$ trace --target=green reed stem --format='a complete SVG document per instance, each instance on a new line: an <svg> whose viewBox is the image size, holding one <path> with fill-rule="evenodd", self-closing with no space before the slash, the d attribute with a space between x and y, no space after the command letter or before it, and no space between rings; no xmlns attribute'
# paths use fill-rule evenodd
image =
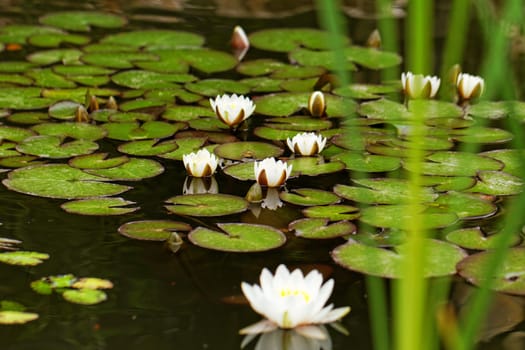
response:
<svg viewBox="0 0 525 350"><path fill-rule="evenodd" d="M389 335L386 299L385 283L383 279L373 276L366 276L366 286L368 294L369 308L372 330L373 342L375 350L386 350L390 349L389 339Z"/></svg>
<svg viewBox="0 0 525 350"><path fill-rule="evenodd" d="M390 52L400 52L399 47L398 28L396 19L391 16L392 0L376 0L376 5L380 18L378 22L378 28L381 35L382 45L383 49ZM382 70L381 75L383 80L398 80L400 76L399 66L396 66L391 68Z"/></svg>
<svg viewBox="0 0 525 350"><path fill-rule="evenodd" d="M441 77L447 77L447 71L455 64L462 62L465 50L465 45L469 24L469 12L471 1L469 0L456 0L452 2L452 6L448 32L445 43L444 50L443 60L441 68Z"/></svg>

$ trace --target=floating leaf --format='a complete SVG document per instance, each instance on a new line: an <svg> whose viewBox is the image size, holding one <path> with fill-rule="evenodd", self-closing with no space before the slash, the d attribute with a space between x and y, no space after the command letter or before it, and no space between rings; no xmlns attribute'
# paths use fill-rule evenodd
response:
<svg viewBox="0 0 525 350"><path fill-rule="evenodd" d="M307 47L313 49L331 49L330 43L337 38L332 37L330 33L315 29L305 28L280 28L278 29L269 29L256 32L250 34L249 37L250 44L259 49L282 52L289 52L301 46ZM343 43L349 43L349 39L343 36L339 36L338 42Z"/></svg>
<svg viewBox="0 0 525 350"><path fill-rule="evenodd" d="M334 193L317 189L303 188L298 189L294 189L290 192L284 191L280 193L280 198L284 201L295 205L306 206L313 206L326 205L338 203L341 199L336 195Z"/></svg>
<svg viewBox="0 0 525 350"><path fill-rule="evenodd" d="M190 66L197 70L208 74L226 71L234 68L237 64L237 60L231 55L224 52L200 48L192 49L160 50L149 51L159 57L157 61L141 62L137 63L137 66L146 70L161 72L180 73L184 73L188 72Z"/></svg>
<svg viewBox="0 0 525 350"><path fill-rule="evenodd" d="M453 176L455 177L447 176L422 176L422 182L424 186L433 186L435 190L439 192L454 191L462 191L471 188L477 181L472 177L467 177Z"/></svg>
<svg viewBox="0 0 525 350"><path fill-rule="evenodd" d="M496 205L478 196L470 194L450 191L445 194L441 194L435 202L442 209L455 213L459 218L466 219L484 218L493 215L497 209Z"/></svg>
<svg viewBox="0 0 525 350"><path fill-rule="evenodd" d="M289 230L295 230L296 236L312 239L329 239L344 236L355 233L356 229L355 225L347 221L340 221L329 225L327 219L319 218L315 219L302 219L294 221L289 224Z"/></svg>
<svg viewBox="0 0 525 350"><path fill-rule="evenodd" d="M92 26L104 28L119 28L125 25L128 21L124 18L110 13L91 11L67 11L63 12L51 13L39 18L39 21L43 24L68 30L77 31L90 31Z"/></svg>
<svg viewBox="0 0 525 350"><path fill-rule="evenodd" d="M182 122L200 118L201 117L216 117L216 116L212 109L200 106L173 106L166 109L162 116L163 119Z"/></svg>
<svg viewBox="0 0 525 350"><path fill-rule="evenodd" d="M117 215L121 215L133 212L141 208L138 207L123 207L126 206L136 204L135 202L125 200L122 198L95 198L91 199L84 199L67 202L61 205L62 209L69 213L84 215L96 215L100 216Z"/></svg>
<svg viewBox="0 0 525 350"><path fill-rule="evenodd" d="M185 223L175 221L161 220L145 220L143 221L136 221L128 222L119 227L118 232L123 235L129 238L141 240L162 241L166 241L173 232L182 231L190 231L192 227Z"/></svg>
<svg viewBox="0 0 525 350"><path fill-rule="evenodd" d="M521 176L521 157L525 155L524 151L513 149L499 149L480 153L479 155L492 158L501 162L505 165L502 170L506 173L516 176Z"/></svg>
<svg viewBox="0 0 525 350"><path fill-rule="evenodd" d="M52 99L41 97L41 89L34 87L11 87L9 88L0 88L0 108L8 108L20 110L46 108L54 102Z"/></svg>
<svg viewBox="0 0 525 350"><path fill-rule="evenodd" d="M272 128L277 129L293 130L302 131L317 131L321 130L328 129L333 125L329 120L325 120L321 119L302 116L289 116L291 117L279 118L274 118L266 120L265 125Z"/></svg>
<svg viewBox="0 0 525 350"><path fill-rule="evenodd" d="M450 176L475 176L479 171L486 170L498 170L503 167L503 163L491 158L485 157L479 155L466 152L436 152L425 158L429 161L424 162L420 165L422 173L427 175ZM411 172L412 163L404 163L403 167Z"/></svg>
<svg viewBox="0 0 525 350"><path fill-rule="evenodd" d="M137 47L145 47L150 50L163 49L167 49L186 48L192 46L196 47L201 46L204 42L204 38L197 34L182 31L160 30L140 30L138 31L126 32L107 36L101 40L101 44L106 44L125 45Z"/></svg>
<svg viewBox="0 0 525 350"><path fill-rule="evenodd" d="M57 159L92 153L98 149L98 144L94 142L86 140L77 140L68 142L64 142L64 137L54 136L42 135L40 136L35 136L27 138L17 146L17 151L30 155L35 155L40 157Z"/></svg>
<svg viewBox="0 0 525 350"><path fill-rule="evenodd" d="M0 313L0 324L6 325L13 324L24 324L33 320L38 319L39 315L35 313L24 312L20 311L10 311L2 310Z"/></svg>
<svg viewBox="0 0 525 350"><path fill-rule="evenodd" d="M478 174L478 180L473 187L469 188L469 192L477 192L490 195L511 195L520 193L523 189L523 182L521 178L501 171L480 171Z"/></svg>
<svg viewBox="0 0 525 350"><path fill-rule="evenodd" d="M32 129L42 135L50 135L55 136L66 137L90 141L95 141L104 138L107 133L104 129L98 126L90 124L82 123L43 123L32 127Z"/></svg>
<svg viewBox="0 0 525 350"><path fill-rule="evenodd" d="M264 225L233 223L223 223L217 225L226 233L222 233L202 227L198 227L189 233L188 238L194 244L204 248L230 252L258 252L265 251L277 248L281 246L285 243L286 239L283 233L272 227Z"/></svg>
<svg viewBox="0 0 525 350"><path fill-rule="evenodd" d="M191 92L205 96L209 97L213 97L227 93L233 93L242 95L246 94L250 91L250 87L242 83L234 80L222 79L204 79L193 83L189 83L185 84L185 88Z"/></svg>
<svg viewBox="0 0 525 350"><path fill-rule="evenodd" d="M4 140L8 140L16 142L20 142L29 137L35 135L35 133L30 130L14 127L12 127L4 125L0 125L0 139Z"/></svg>
<svg viewBox="0 0 525 350"><path fill-rule="evenodd" d="M0 42L8 44L11 43L22 44L20 45L26 44L26 39L33 35L49 33L63 33L60 29L44 26L36 25L10 25L4 26L0 29Z"/></svg>
<svg viewBox="0 0 525 350"><path fill-rule="evenodd" d="M99 289L112 289L114 284L110 281L106 279L97 278L91 277L83 277L85 278L80 278L75 281L72 286L73 288L80 289L90 289L94 290Z"/></svg>
<svg viewBox="0 0 525 350"><path fill-rule="evenodd" d="M487 235L482 231L480 227L473 227L471 228L467 228L455 230L446 235L446 240L459 246L467 249L482 250L493 249L497 247L499 241L502 237L501 234L497 234ZM521 240L520 236L517 234L513 236L513 239L508 246L513 246L519 243Z"/></svg>
<svg viewBox="0 0 525 350"><path fill-rule="evenodd" d="M148 121L142 124L134 122L114 123L107 123L102 126L108 131L107 137L118 140L127 141L145 139L159 139L169 137L179 130L185 127L185 124L179 123L172 124L159 121Z"/></svg>
<svg viewBox="0 0 525 350"><path fill-rule="evenodd" d="M376 155L364 154L360 152L353 152L350 151L341 153L331 158L332 161L341 161L346 165L346 169L363 172L383 172L396 170L400 167L401 163L400 159L393 157Z"/></svg>
<svg viewBox="0 0 525 350"><path fill-rule="evenodd" d="M90 42L90 38L86 36L74 34L64 33L48 33L44 34L39 34L31 36L28 41L32 45L40 47L58 47L63 44L84 45Z"/></svg>
<svg viewBox="0 0 525 350"><path fill-rule="evenodd" d="M424 213L425 207L420 204L416 207L409 205L379 205L361 209L361 215L360 220L365 223L376 227L406 229L410 221L413 220L414 215L421 215L421 224L423 228L428 229L446 227L453 224L458 220L458 216L454 213L448 212L440 212L436 213L430 212ZM412 210L417 210L416 214Z"/></svg>
<svg viewBox="0 0 525 350"><path fill-rule="evenodd" d="M237 71L242 74L250 76L257 76L266 75L271 73L280 68L288 66L285 63L274 59L268 59L262 58L264 59L260 59L254 60L241 62L237 67Z"/></svg>
<svg viewBox="0 0 525 350"><path fill-rule="evenodd" d="M103 291L99 290L87 289L80 289L78 290L72 289L63 292L62 295L65 300L72 303L84 305L94 305L102 302L107 299L107 294Z"/></svg>
<svg viewBox="0 0 525 350"><path fill-rule="evenodd" d="M0 252L0 262L12 265L29 266L34 266L40 264L45 260L49 258L49 254L35 252L25 251L11 251L7 252Z"/></svg>
<svg viewBox="0 0 525 350"><path fill-rule="evenodd" d="M224 173L236 179L244 181L249 180L255 180L254 166L254 162L243 162L227 166L223 170Z"/></svg>
<svg viewBox="0 0 525 350"><path fill-rule="evenodd" d="M176 140L169 140L162 142L158 142L160 141L155 139L153 140L147 140L133 141L123 144L118 147L119 152L132 155L141 156L149 156L160 155L165 153L172 152L178 148Z"/></svg>
<svg viewBox="0 0 525 350"><path fill-rule="evenodd" d="M129 161L129 159L127 156L123 156L108 158L109 154L107 153L95 153L93 154L78 156L69 160L68 164L72 167L82 169L105 169L114 167L119 166Z"/></svg>
<svg viewBox="0 0 525 350"><path fill-rule="evenodd" d="M332 257L336 263L348 269L369 275L390 278L398 278L402 277L402 262L404 258L406 247L402 245L396 247L397 252L381 248L374 247L358 243L352 240L347 243L336 248L332 253ZM423 256L426 260L423 264L424 274L425 277L433 277L451 275L456 274L456 264L467 255L463 250L454 245L441 241L429 239L424 239L424 251Z"/></svg>
<svg viewBox="0 0 525 350"><path fill-rule="evenodd" d="M246 141L244 142L236 142L228 143L217 146L214 150L215 154L222 158L236 160L250 159L259 160L270 157L279 157L283 152L282 148L270 144L259 142L252 142Z"/></svg>
<svg viewBox="0 0 525 350"><path fill-rule="evenodd" d="M48 110L49 115L54 118L64 120L71 120L75 118L75 115L79 107L83 107L81 104L73 101L60 101L50 106Z"/></svg>
<svg viewBox="0 0 525 350"><path fill-rule="evenodd" d="M507 131L500 129L496 128L478 127L469 127L469 128L458 130L460 131L453 133L459 136L452 136L455 140L467 143L476 143L487 144L502 143L507 142L513 139L513 134Z"/></svg>
<svg viewBox="0 0 525 350"><path fill-rule="evenodd" d="M352 220L357 218L361 215L358 208L352 206L346 205L330 205L328 206L314 206L306 208L302 211L305 216L309 218L319 218L328 219L329 221Z"/></svg>
<svg viewBox="0 0 525 350"><path fill-rule="evenodd" d="M289 159L286 163L293 166L292 171L292 176L304 175L307 176L315 176L337 172L345 169L345 163L338 161L333 161L325 163L323 157L297 157L299 158Z"/></svg>
<svg viewBox="0 0 525 350"><path fill-rule="evenodd" d="M182 160L184 154L188 154L198 150L203 146L206 141L206 138L197 137L187 138L175 139L176 145L177 143L178 148L171 152L160 154L159 157L169 159L178 160Z"/></svg>
<svg viewBox="0 0 525 350"><path fill-rule="evenodd" d="M81 50L75 49L51 49L53 50L38 51L31 54L27 57L27 61L40 65L48 65L56 63L71 62L78 62L83 53ZM59 66L53 68L54 70ZM28 70L25 68L24 72ZM65 67L64 65L59 67Z"/></svg>
<svg viewBox="0 0 525 350"><path fill-rule="evenodd" d="M136 158L129 158L128 161L120 165L114 167L103 169L86 169L85 172L94 175L120 181L136 181L156 176L164 172L164 167L158 162L150 159Z"/></svg>
<svg viewBox="0 0 525 350"><path fill-rule="evenodd" d="M187 74L179 74L161 73L142 70L128 70L116 74L112 76L112 80L115 84L136 89L146 89L177 86L175 83L186 83L195 80L194 76Z"/></svg>
<svg viewBox="0 0 525 350"><path fill-rule="evenodd" d="M25 156L12 156L0 159L0 167L14 168L27 167L25 166L40 164L45 163L42 161L36 161L41 158L39 158L35 156L27 156L23 155Z"/></svg>
<svg viewBox="0 0 525 350"><path fill-rule="evenodd" d="M155 55L149 53L143 52L93 52L82 55L81 60L86 63L97 66L102 66L102 67L118 69L127 69L135 67L134 62L143 61L150 61L158 59Z"/></svg>
<svg viewBox="0 0 525 350"><path fill-rule="evenodd" d="M183 195L170 198L166 201L169 205L164 206L170 211L176 214L181 215L204 217L220 216L238 213L246 210L249 203L241 197L223 194L195 194L191 195Z"/></svg>

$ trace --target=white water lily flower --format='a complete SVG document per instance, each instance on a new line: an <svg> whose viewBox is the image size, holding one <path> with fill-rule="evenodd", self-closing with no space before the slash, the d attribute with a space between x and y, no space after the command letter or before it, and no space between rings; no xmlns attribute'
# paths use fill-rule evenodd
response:
<svg viewBox="0 0 525 350"><path fill-rule="evenodd" d="M457 78L456 84L459 96L461 100L467 100L479 97L483 93L484 87L484 79L480 77L464 73L460 73Z"/></svg>
<svg viewBox="0 0 525 350"><path fill-rule="evenodd" d="M202 149L197 152L183 155L183 162L185 167L188 174L194 177L204 177L213 175L219 163L219 158L210 152L206 149Z"/></svg>
<svg viewBox="0 0 525 350"><path fill-rule="evenodd" d="M221 96L217 96L214 100L210 98L210 103L213 110L221 121L231 127L236 126L249 117L254 111L256 106L250 98L241 95L237 96L236 94L230 95L225 94Z"/></svg>
<svg viewBox="0 0 525 350"><path fill-rule="evenodd" d="M334 285L333 278L323 284L323 277L319 271L313 270L305 276L297 269L291 272L283 265L279 265L274 275L265 267L260 276L260 285L250 285L244 281L241 285L242 291L255 311L267 318L240 331L241 334L265 333L278 327L285 329L309 327L315 324L331 323L343 317L350 311L350 307L345 307L334 309L332 304L324 307L332 292Z"/></svg>
<svg viewBox="0 0 525 350"><path fill-rule="evenodd" d="M292 170L292 165L287 165L286 162L279 160L276 161L274 158L266 158L263 160L258 162L254 162L254 171L256 180L259 184L263 186L274 187L278 187L282 186L290 175Z"/></svg>
<svg viewBox="0 0 525 350"><path fill-rule="evenodd" d="M321 152L325 146L327 139L320 135L316 134L312 132L308 133L304 132L296 135L292 138L287 138L287 144L291 151L298 154L305 156L311 156Z"/></svg>
<svg viewBox="0 0 525 350"><path fill-rule="evenodd" d="M309 96L308 105L308 109L310 113L313 117L319 117L323 116L326 110L326 102L324 94L320 91L315 91Z"/></svg>
<svg viewBox="0 0 525 350"><path fill-rule="evenodd" d="M440 79L435 76L425 76L421 74L414 74L410 72L402 73L401 79L404 93L408 98L415 99L428 98L432 98L436 95L440 85Z"/></svg>

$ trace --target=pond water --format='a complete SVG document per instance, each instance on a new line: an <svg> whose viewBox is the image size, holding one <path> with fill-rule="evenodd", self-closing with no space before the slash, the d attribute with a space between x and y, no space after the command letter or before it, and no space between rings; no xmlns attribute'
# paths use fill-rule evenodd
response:
<svg viewBox="0 0 525 350"><path fill-rule="evenodd" d="M39 315L38 319L24 325L0 326L2 349L165 349L239 349L243 339L238 330L259 320L243 299L240 285L241 281L256 282L262 267L274 268L281 263L306 270L317 268L336 282L331 302L338 306L350 305L353 311L341 321L349 335L329 329L333 349L372 349L364 276L336 265L328 252L344 243L344 239L312 240L297 238L290 231L285 246L270 251L250 254L228 253L201 248L186 241L178 252L173 253L161 242L150 242L130 239L118 233L119 227L128 222L142 220L173 220L186 222L194 228L200 226L212 228L216 222L237 222L266 224L288 232L289 222L304 217L301 206L286 204L277 210L261 209L258 203L253 210L212 219L172 214L165 207L166 199L182 194L186 173L181 161L154 156L165 170L159 175L139 181L114 181L134 188L121 196L136 203L141 209L128 214L111 216L88 216L67 213L60 207L66 200L26 195L0 185L0 237L20 240L22 250L48 253L51 258L34 267L22 267L0 264L0 300L16 301ZM194 0L187 1L88 1L80 3L69 1L9 1L1 0L0 25L35 24L40 16L57 11L70 10L110 11L128 18L129 22L122 31L145 29L171 29L188 31L204 35L208 48L229 52L229 39L234 25L241 25L249 33L268 28L293 27L318 28L316 15L310 2L301 0L259 2ZM32 290L30 283L43 277L70 273L82 277L99 277L111 280L115 287L107 291L108 299L98 305L85 306L66 302L59 294L41 295ZM491 324L486 327L481 349L500 349L510 343L505 332L523 329L523 300L502 294L497 297ZM350 28L354 42L363 44L375 26L375 20L366 18L371 9L363 9L359 2L348 1L345 10L352 18ZM332 191L334 184L350 184L347 171L340 171L315 177L302 176L287 181L288 189L313 188ZM220 171L216 178L220 192L244 197L254 181L240 181ZM0 53L0 61L24 60L27 55L42 49L24 45ZM245 61L263 57L286 61L286 53L251 49ZM114 138L99 141L99 151L118 155L117 147L123 143ZM452 296L460 306L470 287L459 277ZM243 74L229 70L213 74L200 73L200 77L243 79ZM478 131L496 138L496 143L487 142L486 149L507 147L505 135ZM97 28L88 34L95 42L110 33L118 33L119 29L104 30ZM253 134L253 128L263 125L265 117L257 114L246 135L251 139L261 139ZM366 70L358 78L377 83L378 72ZM6 119L5 125L20 127L19 123ZM108 87L131 91L113 82ZM371 173L377 177L384 175L386 168ZM467 226L474 227L482 222L471 221ZM470 135L458 135L467 143ZM394 227L390 232L394 237L398 232ZM504 309L508 318L500 319ZM51 163L66 163L62 158ZM333 120L333 129L341 123ZM389 144L395 151L400 145ZM469 62L468 67L475 67L476 63ZM495 191L487 179L489 190ZM66 43L60 47L75 47ZM385 238L386 246L393 243ZM239 131L239 139L246 136Z"/></svg>

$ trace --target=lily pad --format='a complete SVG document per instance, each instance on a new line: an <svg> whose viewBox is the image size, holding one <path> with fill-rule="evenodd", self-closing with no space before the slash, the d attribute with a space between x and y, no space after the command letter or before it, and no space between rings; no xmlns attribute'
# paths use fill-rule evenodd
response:
<svg viewBox="0 0 525 350"><path fill-rule="evenodd" d="M336 39L343 43L349 43L349 39L343 36L337 38L333 38L330 33L315 29L305 28L282 28L278 29L269 29L256 32L250 34L249 37L250 44L259 49L282 52L289 52L301 46L307 47L313 49L329 49L332 41Z"/></svg>
<svg viewBox="0 0 525 350"><path fill-rule="evenodd" d="M193 83L189 83L185 84L185 88L191 92L205 96L209 97L213 97L227 93L232 93L240 95L245 95L250 91L250 87L240 82L234 80L224 79L204 79Z"/></svg>
<svg viewBox="0 0 525 350"><path fill-rule="evenodd" d="M406 229L409 223L414 217L414 215L420 215L421 226L425 229L430 229L450 226L458 220L458 216L454 213L450 212L424 212L426 206L420 205L416 206L416 207L408 205L379 205L361 209L361 215L360 220L365 223L376 227L389 228ZM416 209L416 213L411 212L411 209Z"/></svg>
<svg viewBox="0 0 525 350"><path fill-rule="evenodd" d="M186 232L191 230L191 226L185 223L175 221L163 220L146 220L142 221L136 221L128 222L120 226L118 230L119 233L129 238L140 240L161 241L166 241L173 232L182 231Z"/></svg>
<svg viewBox="0 0 525 350"><path fill-rule="evenodd" d="M63 33L60 29L55 28L46 26L34 25L10 25L4 26L0 29L0 42L8 44L26 44L26 39L34 35L49 33Z"/></svg>
<svg viewBox="0 0 525 350"><path fill-rule="evenodd" d="M451 232L446 235L446 240L459 246L467 249L480 250L484 250L496 248L498 244L498 240L501 239L501 234L495 234L489 235L485 234L480 227L473 227L471 228L466 228L455 230ZM518 234L513 236L514 238L510 244L511 247L519 243L522 240Z"/></svg>
<svg viewBox="0 0 525 350"><path fill-rule="evenodd" d="M401 166L401 160L398 158L387 156L365 154L358 152L349 151L347 152L340 153L331 158L332 161L341 161L346 165L346 169L355 171L366 172L384 172L396 170Z"/></svg>
<svg viewBox="0 0 525 350"><path fill-rule="evenodd" d="M296 235L303 238L316 239L329 239L349 235L356 232L356 226L350 222L346 221L340 221L329 225L327 219L317 218L312 219L302 219L294 221L288 225L290 231L294 230Z"/></svg>
<svg viewBox="0 0 525 350"><path fill-rule="evenodd" d="M19 110L38 109L46 108L54 102L53 99L41 97L41 89L34 87L12 87L8 88L0 88L0 108L7 108Z"/></svg>
<svg viewBox="0 0 525 350"><path fill-rule="evenodd" d="M272 59L262 58L264 59L259 59L248 61L241 62L237 67L237 71L242 74L250 76L260 76L269 74L280 68L288 66L287 64L278 60Z"/></svg>
<svg viewBox="0 0 525 350"><path fill-rule="evenodd" d="M78 109L84 105L73 101L60 101L50 106L48 110L49 115L54 118L62 120L73 120Z"/></svg>
<svg viewBox="0 0 525 350"><path fill-rule="evenodd" d="M24 324L34 320L40 316L38 314L34 313L19 311L0 310L0 324L6 325L13 324Z"/></svg>
<svg viewBox="0 0 525 350"><path fill-rule="evenodd" d="M328 205L338 203L341 199L336 195L334 193L317 189L303 188L298 189L293 189L291 192L283 191L279 194L282 201L296 205L303 206L313 206Z"/></svg>
<svg viewBox="0 0 525 350"><path fill-rule="evenodd" d="M35 135L35 133L30 130L25 129L21 128L6 126L8 125L0 125L0 139L4 140L8 140L16 142L20 142L27 138Z"/></svg>
<svg viewBox="0 0 525 350"><path fill-rule="evenodd" d="M323 157L298 157L300 158L291 159L287 161L288 164L293 166L292 171L292 176L297 176L301 175L308 176L315 176L333 173L341 171L345 169L345 165L343 162L335 160L330 162L325 163Z"/></svg>
<svg viewBox="0 0 525 350"><path fill-rule="evenodd" d="M452 136L455 140L467 143L473 143L488 144L503 143L507 142L513 139L513 134L505 130L500 129L496 128L478 127L470 127L468 128L459 130L459 131L454 133L459 136Z"/></svg>
<svg viewBox="0 0 525 350"><path fill-rule="evenodd" d="M107 196L117 195L131 189L131 187L115 184L102 182L108 179L89 174L64 164L50 164L48 165L35 165L15 170L9 173L8 178L2 181L5 186L11 190L41 197L68 199L78 199L90 197Z"/></svg>
<svg viewBox="0 0 525 350"><path fill-rule="evenodd" d="M107 133L103 128L95 125L83 123L69 123L43 123L32 127L31 129L42 135L47 135L65 137L81 140L94 141L104 138Z"/></svg>
<svg viewBox="0 0 525 350"><path fill-rule="evenodd" d="M3 167L12 168L16 168L25 167L31 165L42 164L46 162L39 160L41 158L34 156L28 156L24 155L22 156L12 156L0 159L0 166Z"/></svg>
<svg viewBox="0 0 525 350"><path fill-rule="evenodd" d="M75 304L88 305L94 305L102 302L107 299L107 294L103 291L99 290L87 289L69 289L62 293L63 298L67 301Z"/></svg>
<svg viewBox="0 0 525 350"><path fill-rule="evenodd" d="M425 186L432 186L435 190L439 192L454 191L463 191L472 187L476 182L475 178L471 177L451 176L423 176L422 179L422 184Z"/></svg>
<svg viewBox="0 0 525 350"><path fill-rule="evenodd" d="M11 251L7 252L0 252L0 262L12 265L29 266L34 266L40 264L45 260L49 259L49 255L44 253L25 251Z"/></svg>
<svg viewBox="0 0 525 350"><path fill-rule="evenodd" d="M351 240L347 243L336 248L332 253L332 257L336 263L348 269L369 275L390 278L398 278L402 277L402 260L404 257L404 252L406 248L402 245L396 247L397 252L391 250L369 246ZM425 277L434 277L452 275L456 273L456 264L466 256L466 252L454 245L441 241L430 239L424 239L424 254L425 260L423 268Z"/></svg>
<svg viewBox="0 0 525 350"><path fill-rule="evenodd" d="M117 215L121 215L133 212L141 208L138 207L124 207L135 204L137 203L125 200L122 198L94 198L92 199L84 199L67 202L61 205L62 209L69 213L84 215L95 215L100 216Z"/></svg>
<svg viewBox="0 0 525 350"><path fill-rule="evenodd" d="M30 112L17 112L10 115L7 118L10 122L18 124L36 124L48 121L50 118L47 113L39 112L34 112L28 111Z"/></svg>
<svg viewBox="0 0 525 350"><path fill-rule="evenodd" d="M58 47L63 44L78 45L85 45L89 43L91 39L87 36L67 33L47 33L45 34L39 34L31 36L28 41L32 45L40 47L48 47L52 48L54 47Z"/></svg>
<svg viewBox="0 0 525 350"><path fill-rule="evenodd" d="M358 208L352 206L346 205L330 205L328 206L314 206L303 209L303 213L306 217L311 218L319 218L328 219L329 221L352 220L357 218L361 215Z"/></svg>
<svg viewBox="0 0 525 350"><path fill-rule="evenodd" d="M111 29L114 28L119 28L125 25L127 21L125 18L111 13L91 11L67 11L63 12L60 12L48 14L40 18L39 21L43 24L68 30L77 31L90 31L92 26Z"/></svg>
<svg viewBox="0 0 525 350"><path fill-rule="evenodd" d="M78 156L69 160L68 164L72 167L82 169L105 169L114 167L119 166L129 161L129 158L126 156L121 156L110 158L108 158L109 154L107 153L95 153L93 154Z"/></svg>
<svg viewBox="0 0 525 350"><path fill-rule="evenodd" d="M185 124L181 123L170 124L170 123L158 121L148 121L142 124L134 122L114 123L107 123L102 126L108 131L107 137L113 139L124 141L147 139L159 139L169 137L179 130L185 127Z"/></svg>
<svg viewBox="0 0 525 350"><path fill-rule="evenodd" d="M34 69L27 72L26 71L26 75L30 77L34 80L34 85L37 86L52 88L72 88L76 87L76 84L60 75L53 72L50 68L47 69Z"/></svg>
<svg viewBox="0 0 525 350"><path fill-rule="evenodd" d="M112 76L112 81L116 84L135 89L147 89L165 87L163 88L179 86L175 83L184 83L192 81L196 79L193 75L185 74L161 73L144 70L126 70Z"/></svg>
<svg viewBox="0 0 525 350"><path fill-rule="evenodd" d="M164 167L158 162L150 159L138 158L129 158L128 161L118 166L104 169L86 169L85 172L94 175L114 180L125 181L137 181L148 178L154 177L164 172Z"/></svg>
<svg viewBox="0 0 525 350"><path fill-rule="evenodd" d="M488 170L499 170L503 167L503 163L491 158L485 157L475 154L464 152L459 152L446 151L442 152L436 152L426 158L428 161L423 162L421 166L423 174L429 175L448 176L475 176L479 171ZM403 167L411 172L412 165L404 162Z"/></svg>
<svg viewBox="0 0 525 350"><path fill-rule="evenodd" d="M523 151L514 149L498 149L494 150L481 153L479 155L492 158L497 160L503 163L504 165L503 171L509 174L516 176L521 176L521 158L522 156L525 162L525 154Z"/></svg>
<svg viewBox="0 0 525 350"><path fill-rule="evenodd" d="M186 48L191 47L200 47L204 42L204 38L197 34L182 31L166 30L141 30L137 31L127 32L107 36L100 41L103 44L107 44L124 45L136 47L144 47L150 50Z"/></svg>
<svg viewBox="0 0 525 350"><path fill-rule="evenodd" d="M465 193L451 191L445 194L441 194L435 202L440 208L455 213L460 219L469 219L484 218L493 215L497 210L497 206L491 202L484 199L479 196Z"/></svg>
<svg viewBox="0 0 525 350"><path fill-rule="evenodd" d="M166 153L172 152L178 148L176 140L169 140L161 142L155 139L153 140L145 140L133 141L123 144L118 147L119 152L132 155L141 156L149 156L160 155Z"/></svg>
<svg viewBox="0 0 525 350"><path fill-rule="evenodd" d="M236 160L250 159L259 160L270 157L279 157L283 153L283 149L270 144L259 142L252 142L246 141L244 142L236 142L223 144L216 147L214 151L215 154L222 158Z"/></svg>
<svg viewBox="0 0 525 350"><path fill-rule="evenodd" d="M227 175L239 180L244 181L251 180L255 180L254 165L253 161L238 163L226 166L222 171Z"/></svg>
<svg viewBox="0 0 525 350"><path fill-rule="evenodd" d="M501 195L499 196L518 194L523 190L523 182L521 178L501 171L480 171L478 174L478 180L474 186L468 189L469 192L477 192L490 195Z"/></svg>
<svg viewBox="0 0 525 350"><path fill-rule="evenodd" d="M78 289L90 289L94 290L99 289L112 289L114 284L110 281L106 279L97 278L93 277L84 277L78 279L73 283L72 287Z"/></svg>
<svg viewBox="0 0 525 350"><path fill-rule="evenodd" d="M209 217L233 214L245 211L248 207L249 203L243 198L231 195L221 194L195 194L191 195L183 195L170 198L166 201L169 205L165 206L169 211L179 215L183 215L203 217Z"/></svg>
<svg viewBox="0 0 525 350"><path fill-rule="evenodd" d="M487 282L487 278L491 280L493 289L500 292L519 295L525 295L525 285L523 269L525 262L525 248L512 248L507 251L501 268L498 270L496 275L487 276L488 264L492 263L494 256L492 250L471 255L463 260L458 265L458 273L471 283L480 286Z"/></svg>
<svg viewBox="0 0 525 350"><path fill-rule="evenodd" d="M35 155L40 157L57 159L66 158L79 155L92 153L98 149L98 144L94 142L86 140L77 140L68 142L64 142L64 137L54 136L42 135L40 136L34 136L26 139L17 146L17 151L30 155Z"/></svg>
<svg viewBox="0 0 525 350"><path fill-rule="evenodd" d="M188 106L183 105L177 106L168 107L163 114L162 118L167 120L183 122L199 118L200 117L216 117L215 113L210 108L199 106Z"/></svg>
<svg viewBox="0 0 525 350"><path fill-rule="evenodd" d="M156 60L158 57L150 53L142 52L121 52L118 51L114 52L96 52L86 53L82 55L81 60L86 63L97 66L116 69L127 69L135 67L134 62L143 61L149 61Z"/></svg>
<svg viewBox="0 0 525 350"><path fill-rule="evenodd" d="M55 49L40 51L35 52L27 56L27 60L35 64L42 65L48 65L56 63L73 62L78 62L83 53L81 50L68 48L69 49ZM25 68L24 72L28 70ZM66 67L65 65L60 67Z"/></svg>
<svg viewBox="0 0 525 350"><path fill-rule="evenodd" d="M188 238L194 244L201 247L216 250L231 252L258 252L265 251L277 248L283 245L286 241L284 234L278 230L272 227L263 225L236 223L222 223L217 225L226 233L222 233L202 227L198 227L189 233Z"/></svg>
<svg viewBox="0 0 525 350"><path fill-rule="evenodd" d="M159 155L159 157L169 159L182 161L184 154L188 154L198 150L205 144L207 138L199 137L192 137L186 138L175 139L176 145L177 143L178 148L173 151L165 153Z"/></svg>
<svg viewBox="0 0 525 350"><path fill-rule="evenodd" d="M263 139L274 141L284 141L289 138L293 138L299 131L295 130L275 129L270 127L264 126L254 128L254 135Z"/></svg>
<svg viewBox="0 0 525 350"><path fill-rule="evenodd" d="M292 130L303 131L317 131L331 128L333 123L328 120L324 120L315 118L300 116L291 116L283 118L275 118L269 119L265 121L265 125L271 128L276 129Z"/></svg>

